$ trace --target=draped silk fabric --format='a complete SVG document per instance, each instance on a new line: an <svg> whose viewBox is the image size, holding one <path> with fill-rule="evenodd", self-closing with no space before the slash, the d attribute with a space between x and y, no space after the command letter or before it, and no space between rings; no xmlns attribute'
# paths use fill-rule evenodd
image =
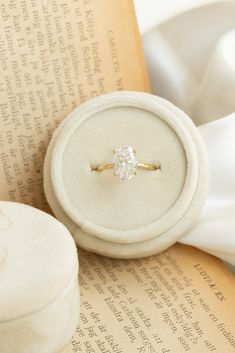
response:
<svg viewBox="0 0 235 353"><path fill-rule="evenodd" d="M162 7L162 1L154 0L145 0L144 4L136 0L137 15L139 20L152 87L154 93L170 100L189 114L197 126L204 140L208 152L210 176L210 186L208 196L200 217L193 228L181 241L182 243L192 245L220 258L235 267L235 1L188 1L166 1Z"/></svg>
<svg viewBox="0 0 235 353"><path fill-rule="evenodd" d="M200 126L199 128L207 148L209 160L210 182L209 194L201 215L195 227L180 241L186 244L192 245L219 257L235 266L235 113L226 117Z"/></svg>

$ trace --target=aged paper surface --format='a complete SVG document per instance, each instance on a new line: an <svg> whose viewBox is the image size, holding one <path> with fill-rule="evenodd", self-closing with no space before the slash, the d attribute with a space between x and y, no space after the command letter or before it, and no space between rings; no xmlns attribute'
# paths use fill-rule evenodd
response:
<svg viewBox="0 0 235 353"><path fill-rule="evenodd" d="M61 120L71 112L76 106L94 96L110 91L122 89L148 91L149 85L132 0L0 0L0 113L0 196L2 200L20 201L42 209L48 209L43 193L42 176L43 160L48 143L54 130Z"/></svg>
<svg viewBox="0 0 235 353"><path fill-rule="evenodd" d="M64 349L62 353L145 353L181 353L185 352L200 353L208 352L231 353L235 351L235 298L234 276L230 276L218 260L196 249L182 245L175 245L163 253L146 259L130 260L113 260L80 251L81 318L79 327L70 344Z"/></svg>

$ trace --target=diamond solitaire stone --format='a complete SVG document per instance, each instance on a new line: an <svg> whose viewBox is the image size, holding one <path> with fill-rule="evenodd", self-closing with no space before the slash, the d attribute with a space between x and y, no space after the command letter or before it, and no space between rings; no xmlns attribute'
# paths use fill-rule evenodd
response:
<svg viewBox="0 0 235 353"><path fill-rule="evenodd" d="M119 176L121 180L129 180L135 175L137 171L138 163L135 150L130 146L128 145L124 145L114 150L113 165L114 170L114 174Z"/></svg>

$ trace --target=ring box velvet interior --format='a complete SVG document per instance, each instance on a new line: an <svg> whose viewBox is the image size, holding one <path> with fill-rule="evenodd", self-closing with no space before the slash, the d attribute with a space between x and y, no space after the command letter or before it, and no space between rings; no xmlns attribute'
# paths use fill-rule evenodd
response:
<svg viewBox="0 0 235 353"><path fill-rule="evenodd" d="M66 225L73 235L78 245L93 252L108 256L122 258L134 258L147 256L163 250L174 243L187 232L197 218L206 197L208 186L208 172L206 152L200 134L190 118L182 111L166 100L146 93L125 91L111 93L95 98L75 109L64 121L55 132L48 149L44 167L44 187L47 199L56 217ZM139 162L160 165L160 170L140 170L131 180L122 181L109 169L98 172L94 170L97 165L112 162L113 150L123 145L130 145L135 149Z"/></svg>

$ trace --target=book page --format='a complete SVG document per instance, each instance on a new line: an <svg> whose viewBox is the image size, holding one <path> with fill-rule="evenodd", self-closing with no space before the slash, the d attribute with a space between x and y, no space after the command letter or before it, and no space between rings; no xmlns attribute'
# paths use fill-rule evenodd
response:
<svg viewBox="0 0 235 353"><path fill-rule="evenodd" d="M26 203L47 211L47 204L43 193L42 172L45 152L53 132L60 122L77 106L90 98L110 91L126 89L131 90L149 91L149 84L139 35L132 0L25 0L21 1L13 0L0 0L0 92L1 96L0 107L0 194L1 200L8 200Z"/></svg>
<svg viewBox="0 0 235 353"><path fill-rule="evenodd" d="M134 260L115 260L94 255L83 251L79 251L80 263L81 311L80 325L72 340L62 353L146 353L181 353L185 352L200 353L216 352L221 353L231 353L235 351L235 300L235 286L234 277L227 272L220 261L200 251L188 246L177 244L161 254L149 258Z"/></svg>

